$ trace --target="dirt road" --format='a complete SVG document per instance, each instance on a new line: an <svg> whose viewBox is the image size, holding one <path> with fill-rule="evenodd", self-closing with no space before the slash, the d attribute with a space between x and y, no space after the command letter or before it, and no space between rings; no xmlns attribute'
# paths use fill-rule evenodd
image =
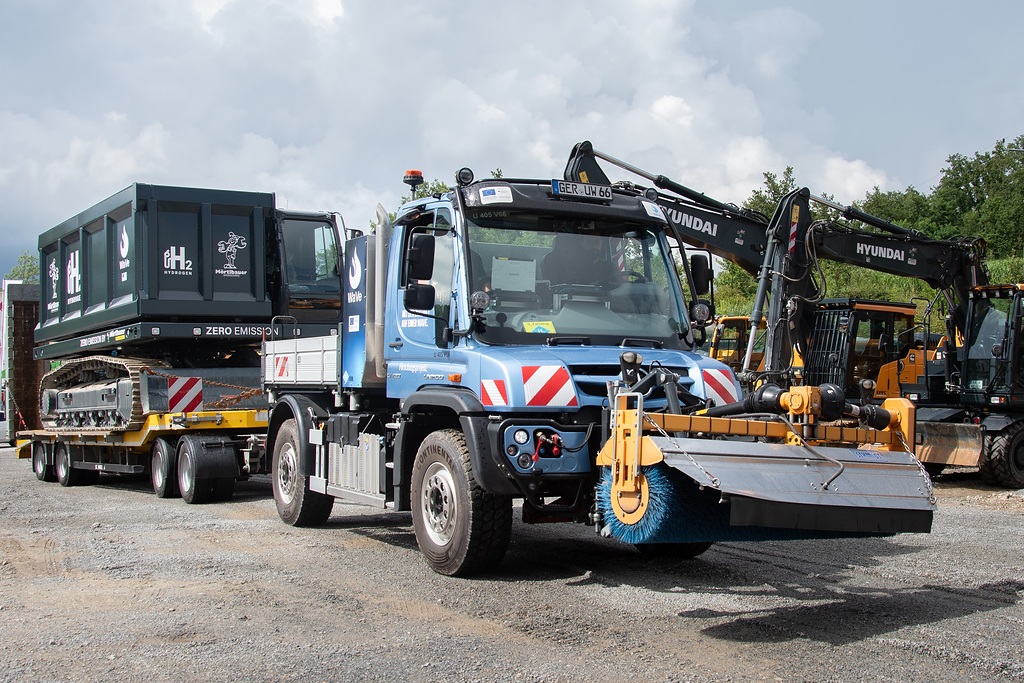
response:
<svg viewBox="0 0 1024 683"><path fill-rule="evenodd" d="M512 549L497 573L483 579L452 579L432 574L418 556L409 515L338 505L326 528L294 529L278 521L267 480L242 483L232 502L200 507L154 497L146 480L104 477L98 487L68 488L36 481L28 461L19 461L8 448L0 451L0 680L11 681L552 681L1024 681L1024 494L981 487L972 476L956 474L936 482L940 508L932 534L885 539L717 545L695 561L651 560L584 527L515 525Z"/></svg>

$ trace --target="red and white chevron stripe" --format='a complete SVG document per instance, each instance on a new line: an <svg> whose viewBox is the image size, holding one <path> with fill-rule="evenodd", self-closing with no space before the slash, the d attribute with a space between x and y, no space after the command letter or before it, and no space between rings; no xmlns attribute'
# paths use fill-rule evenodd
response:
<svg viewBox="0 0 1024 683"><path fill-rule="evenodd" d="M527 406L577 406L578 402L574 386L567 369L562 366L553 365L549 366L522 366L522 372L525 396Z"/></svg>
<svg viewBox="0 0 1024 683"><path fill-rule="evenodd" d="M484 406L508 406L508 396L506 386L504 380L481 380L481 388L480 393L481 397L481 401Z"/></svg>
<svg viewBox="0 0 1024 683"><path fill-rule="evenodd" d="M733 403L739 400L732 374L729 370L711 369L703 369L703 376L705 387L705 397L714 400L715 405L723 405L729 403Z"/></svg>
<svg viewBox="0 0 1024 683"><path fill-rule="evenodd" d="M169 412L194 412L203 410L202 382L200 378L188 378L177 377L168 379L168 406Z"/></svg>

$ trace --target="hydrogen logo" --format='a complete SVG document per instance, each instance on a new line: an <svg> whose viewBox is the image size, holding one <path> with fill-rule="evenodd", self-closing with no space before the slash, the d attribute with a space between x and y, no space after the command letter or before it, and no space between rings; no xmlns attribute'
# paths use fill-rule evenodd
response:
<svg viewBox="0 0 1024 683"><path fill-rule="evenodd" d="M192 261L186 258L186 251L184 246L170 246L164 253L163 265L165 274L174 275L192 275Z"/></svg>
<svg viewBox="0 0 1024 683"><path fill-rule="evenodd" d="M79 265L79 251L74 251L69 253L68 257L66 273L66 291L68 295L72 295L81 291L81 277Z"/></svg>

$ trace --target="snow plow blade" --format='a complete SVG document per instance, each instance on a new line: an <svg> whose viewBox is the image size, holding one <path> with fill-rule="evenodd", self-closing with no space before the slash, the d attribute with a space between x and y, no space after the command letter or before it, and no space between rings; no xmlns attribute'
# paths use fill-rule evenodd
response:
<svg viewBox="0 0 1024 683"><path fill-rule="evenodd" d="M882 407L846 409L869 426L856 427L841 423L818 423L794 408L820 405L821 389L798 387L784 393L772 388L756 399L769 406L791 407L788 419L749 411L750 405L725 406L699 414L650 413L643 410L643 398L636 393L620 393L614 397L611 435L596 460L602 470L596 496L602 533L632 544L695 543L873 536L930 532L936 506L930 478L906 445L913 442L914 408L910 401L889 398ZM740 409L748 409L748 414L735 416Z"/></svg>
<svg viewBox="0 0 1024 683"><path fill-rule="evenodd" d="M905 532L929 533L935 508L930 480L910 454L905 452L819 447L813 449L843 464L843 471L824 488L824 484L838 472L838 467L798 446L776 444L687 439L682 449L678 440L662 437L649 437L651 444L662 452L665 464L689 478L696 486L718 492L716 506L727 508L729 527L740 527L728 537L757 535L751 527L812 532L806 536L848 535L886 535Z"/></svg>

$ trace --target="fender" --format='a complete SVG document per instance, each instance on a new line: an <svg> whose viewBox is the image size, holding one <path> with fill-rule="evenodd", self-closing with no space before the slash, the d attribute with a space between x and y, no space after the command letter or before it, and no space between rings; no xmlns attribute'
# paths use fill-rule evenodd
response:
<svg viewBox="0 0 1024 683"><path fill-rule="evenodd" d="M292 418L296 420L299 439L299 458L300 474L307 476L315 473L315 447L309 443L308 432L314 425L314 418L325 419L329 416L328 411L310 399L302 395L286 394L279 399L272 409L268 425L267 442L268 455L272 462L274 444L281 424L288 419Z"/></svg>
<svg viewBox="0 0 1024 683"><path fill-rule="evenodd" d="M516 485L499 469L493 454L493 446L487 434L487 412L477 396L471 391L462 387L423 387L412 393L401 402L402 414L406 416L419 412L430 412L440 407L457 416L468 446L475 478L482 488L491 493L501 495L515 495L521 493ZM396 435L394 447L394 482L396 506L408 500L410 485L406 473L410 470L415 453L406 453L407 421L402 421Z"/></svg>
<svg viewBox="0 0 1024 683"><path fill-rule="evenodd" d="M1006 413L994 413L987 416L982 420L981 424L988 435L995 435L1010 426L1024 420L1024 416L1015 415Z"/></svg>

